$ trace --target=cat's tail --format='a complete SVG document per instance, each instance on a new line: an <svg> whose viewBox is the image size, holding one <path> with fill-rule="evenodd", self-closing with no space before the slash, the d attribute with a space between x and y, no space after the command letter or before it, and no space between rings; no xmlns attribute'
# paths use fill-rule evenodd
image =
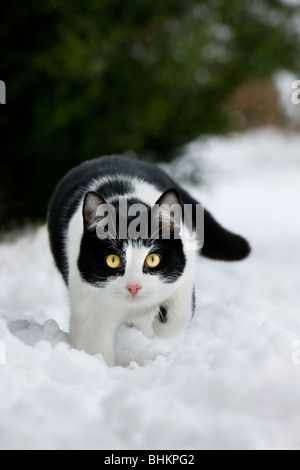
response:
<svg viewBox="0 0 300 470"><path fill-rule="evenodd" d="M206 209L204 212L204 244L201 251L201 255L211 259L227 261L238 261L247 257L250 253L251 249L247 240L240 236L229 231L221 226Z"/></svg>

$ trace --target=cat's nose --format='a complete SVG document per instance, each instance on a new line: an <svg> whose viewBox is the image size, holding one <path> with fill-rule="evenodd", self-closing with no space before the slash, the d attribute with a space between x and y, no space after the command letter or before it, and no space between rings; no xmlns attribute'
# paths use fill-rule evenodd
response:
<svg viewBox="0 0 300 470"><path fill-rule="evenodd" d="M139 284L127 284L126 288L128 289L133 296L137 293L139 289L141 289L142 286Z"/></svg>

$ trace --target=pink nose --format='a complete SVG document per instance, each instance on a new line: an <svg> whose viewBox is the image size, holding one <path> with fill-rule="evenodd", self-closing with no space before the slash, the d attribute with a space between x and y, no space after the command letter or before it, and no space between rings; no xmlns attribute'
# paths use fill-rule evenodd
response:
<svg viewBox="0 0 300 470"><path fill-rule="evenodd" d="M141 290L141 285L139 284L127 284L126 288L128 289L133 296L137 293L140 288Z"/></svg>

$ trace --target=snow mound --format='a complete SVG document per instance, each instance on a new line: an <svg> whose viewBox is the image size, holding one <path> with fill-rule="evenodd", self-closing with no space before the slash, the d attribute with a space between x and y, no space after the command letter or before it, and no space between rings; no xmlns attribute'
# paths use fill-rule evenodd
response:
<svg viewBox="0 0 300 470"><path fill-rule="evenodd" d="M198 259L196 283L198 304L195 318L179 336L170 340L148 339L135 329L121 326L116 337L117 367L108 369L101 355L93 356L71 348L68 339L69 303L66 289L54 265L49 249L45 227L22 234L17 240L3 242L0 246L0 368L0 449L300 449L299 395L300 283L300 221L299 216L300 184L300 136L271 129L264 129L229 137L202 139L188 146L184 156L169 167L168 171L183 181L189 188L223 224L248 238L253 248L251 257L242 263L230 264ZM201 178L204 171L207 184L199 188L190 182Z"/></svg>

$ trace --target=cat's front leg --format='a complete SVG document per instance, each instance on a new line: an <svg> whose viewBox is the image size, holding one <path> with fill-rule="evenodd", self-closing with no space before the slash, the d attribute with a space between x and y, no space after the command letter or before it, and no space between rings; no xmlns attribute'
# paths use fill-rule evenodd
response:
<svg viewBox="0 0 300 470"><path fill-rule="evenodd" d="M150 310L138 312L137 314L132 317L132 323L134 327L143 333L143 335L149 338L154 338L155 335L153 329L153 319L157 312L157 308L151 308Z"/></svg>
<svg viewBox="0 0 300 470"><path fill-rule="evenodd" d="M73 289L71 297L71 306L70 333L71 343L75 348L86 351L88 353L93 355L101 353L107 365L112 368L115 364L115 359L114 342L116 330L122 321L118 311L112 311L111 307L88 295L83 295L79 289L75 293Z"/></svg>
<svg viewBox="0 0 300 470"><path fill-rule="evenodd" d="M194 295L194 288L192 283L188 279L182 286L177 289L175 293L160 306L158 314L154 318L152 326L155 334L160 337L168 338L176 335L184 328L185 328L193 316L195 300Z"/></svg>
<svg viewBox="0 0 300 470"><path fill-rule="evenodd" d="M115 364L115 357L114 344L115 332L118 325L107 324L106 319L101 318L101 314L95 322L89 314L83 315L79 315L73 312L71 317L70 326L70 334L72 346L80 350L83 350L91 355L102 354L104 360L109 367L113 367Z"/></svg>

